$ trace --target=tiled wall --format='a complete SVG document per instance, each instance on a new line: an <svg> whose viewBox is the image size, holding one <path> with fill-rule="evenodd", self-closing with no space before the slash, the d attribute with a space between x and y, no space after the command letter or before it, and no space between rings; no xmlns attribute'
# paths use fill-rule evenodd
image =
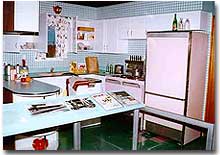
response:
<svg viewBox="0 0 220 155"><path fill-rule="evenodd" d="M67 16L78 16L79 19L97 19L114 18L121 17L136 16L154 14L168 13L188 11L196 11L200 10L211 11L213 6L210 1L210 3L199 1L139 1L133 2L112 6L97 8L75 5L58 2L48 1L40 1L40 13L46 12L53 13L52 7L55 5L59 5L63 8L62 15ZM122 63L123 65L125 59L129 57L129 54L133 54L140 55L144 56L146 49L146 40L129 40L128 54L107 54L87 53L85 52L76 54L72 53L69 53L67 58L62 61L53 61L55 60L47 61L35 61L35 52L31 51L28 51L20 53L3 53L3 61L12 64L16 64L21 62L22 55L26 55L27 61L31 72L44 71L49 71L51 67L55 67L55 71L62 70L68 70L69 64L73 59L80 63L84 62L85 56L90 55L96 55L99 59L100 68L104 69L107 63Z"/></svg>
<svg viewBox="0 0 220 155"><path fill-rule="evenodd" d="M98 10L97 18L99 19L112 18L122 17L137 16L145 15L160 14L165 13L182 12L191 11L202 10L203 2L199 1L135 1L137 2L133 2L122 4L120 4L115 6L111 6L103 7Z"/></svg>

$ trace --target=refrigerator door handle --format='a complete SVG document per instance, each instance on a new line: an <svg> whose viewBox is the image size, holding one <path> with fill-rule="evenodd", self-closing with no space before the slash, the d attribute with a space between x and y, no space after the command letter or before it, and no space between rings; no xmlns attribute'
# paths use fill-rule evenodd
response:
<svg viewBox="0 0 220 155"><path fill-rule="evenodd" d="M186 101L186 99L179 98L171 96L164 95L156 93L145 91L145 94L148 94L158 96L167 98L174 99L182 101Z"/></svg>

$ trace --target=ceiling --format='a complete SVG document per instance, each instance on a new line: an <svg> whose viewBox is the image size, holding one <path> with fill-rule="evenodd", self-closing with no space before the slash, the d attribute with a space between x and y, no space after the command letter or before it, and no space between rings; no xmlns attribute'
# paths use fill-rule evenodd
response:
<svg viewBox="0 0 220 155"><path fill-rule="evenodd" d="M97 7L101 7L113 5L124 3L130 2L132 1L58 1L60 2L72 4L82 5L84 6Z"/></svg>

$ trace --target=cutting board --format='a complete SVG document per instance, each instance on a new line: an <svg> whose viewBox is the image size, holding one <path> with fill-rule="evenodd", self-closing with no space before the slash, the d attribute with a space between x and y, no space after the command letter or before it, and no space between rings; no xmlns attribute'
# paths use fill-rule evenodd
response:
<svg viewBox="0 0 220 155"><path fill-rule="evenodd" d="M99 73L99 69L98 58L94 56L89 56L85 58L86 63L87 73Z"/></svg>

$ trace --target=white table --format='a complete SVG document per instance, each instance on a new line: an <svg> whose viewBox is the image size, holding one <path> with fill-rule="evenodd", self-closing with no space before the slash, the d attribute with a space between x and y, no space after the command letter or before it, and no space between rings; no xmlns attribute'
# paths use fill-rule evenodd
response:
<svg viewBox="0 0 220 155"><path fill-rule="evenodd" d="M138 127L138 123L139 119L138 115L139 113L139 109L143 108L144 104L141 103L107 111L103 109L100 105L96 103L96 108L83 108L78 110L51 112L37 115L33 115L28 111L27 106L31 104L44 103L52 102L53 103L62 103L66 100L74 99L79 98L86 97L88 96L69 96L67 97L59 97L55 99L49 99L34 101L20 102L15 103L11 104L5 104L1 107L3 107L3 137L11 136L29 132L58 126L68 124L73 124L74 142L73 150L80 150L81 141L80 126L80 122L86 120L104 116L125 112L130 111L134 111L133 124L133 133L132 150L137 150Z"/></svg>

